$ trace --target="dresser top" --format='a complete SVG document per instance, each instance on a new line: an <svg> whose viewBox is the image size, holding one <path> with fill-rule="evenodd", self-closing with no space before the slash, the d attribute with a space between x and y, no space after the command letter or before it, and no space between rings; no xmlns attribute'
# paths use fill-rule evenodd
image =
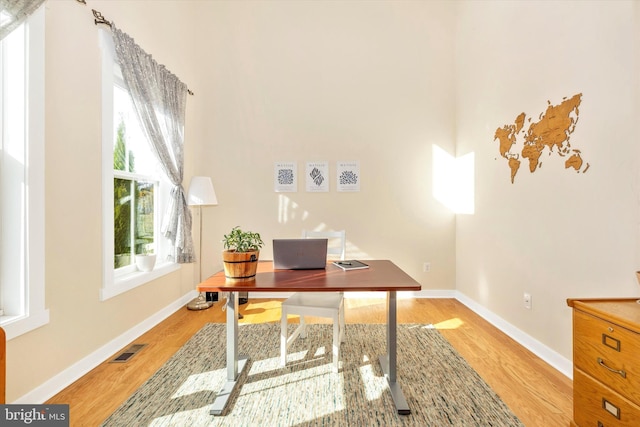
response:
<svg viewBox="0 0 640 427"><path fill-rule="evenodd" d="M575 309L606 319L636 332L640 332L640 303L637 302L638 298L604 298L600 299L568 299L567 304Z"/></svg>

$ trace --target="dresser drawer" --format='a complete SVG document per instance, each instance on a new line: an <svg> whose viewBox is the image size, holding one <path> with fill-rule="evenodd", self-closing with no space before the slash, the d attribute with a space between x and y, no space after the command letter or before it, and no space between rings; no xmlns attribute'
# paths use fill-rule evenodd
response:
<svg viewBox="0 0 640 427"><path fill-rule="evenodd" d="M587 373L635 403L640 403L640 334L631 331L615 324L574 309L573 319L574 341L573 353L574 359L574 367Z"/></svg>
<svg viewBox="0 0 640 427"><path fill-rule="evenodd" d="M573 380L574 390L574 420L577 425L581 427L637 427L640 419L640 407L630 402L626 399L590 377L578 369L574 369L574 376Z"/></svg>

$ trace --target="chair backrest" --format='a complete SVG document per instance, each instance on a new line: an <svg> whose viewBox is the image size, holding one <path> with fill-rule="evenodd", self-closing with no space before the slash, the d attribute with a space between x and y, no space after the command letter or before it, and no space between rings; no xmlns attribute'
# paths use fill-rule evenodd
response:
<svg viewBox="0 0 640 427"><path fill-rule="evenodd" d="M328 258L344 260L346 255L346 234L345 230L335 231L321 231L303 230L302 238L327 238L328 240L327 254Z"/></svg>

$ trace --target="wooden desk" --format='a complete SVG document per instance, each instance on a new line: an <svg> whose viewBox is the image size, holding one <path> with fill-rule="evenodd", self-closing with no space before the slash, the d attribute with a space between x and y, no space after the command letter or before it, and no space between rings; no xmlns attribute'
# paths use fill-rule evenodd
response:
<svg viewBox="0 0 640 427"><path fill-rule="evenodd" d="M387 379L390 391L399 414L408 415L410 410L397 380L397 291L420 291L422 286L389 260L366 260L370 268L357 270L345 271L328 262L325 270L273 270L271 261L260 262L255 278L247 281L226 279L223 272L217 273L198 285L197 290L201 292L230 292L226 304L227 344L227 381L213 403L211 414L220 415L223 411L242 371L246 365L248 358L244 356L238 357L238 292L264 291L277 292L314 292L385 291L387 295L387 353L378 358Z"/></svg>

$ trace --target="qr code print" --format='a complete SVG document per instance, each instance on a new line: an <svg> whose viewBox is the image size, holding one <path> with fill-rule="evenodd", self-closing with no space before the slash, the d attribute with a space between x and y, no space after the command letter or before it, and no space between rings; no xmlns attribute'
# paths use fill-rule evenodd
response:
<svg viewBox="0 0 640 427"><path fill-rule="evenodd" d="M319 169L314 167L311 172L310 175L313 181L317 186L321 186L325 179L322 174L322 173Z"/></svg>
<svg viewBox="0 0 640 427"><path fill-rule="evenodd" d="M292 185L294 181L294 177L293 170L291 169L279 169L278 174L278 184L283 185Z"/></svg>
<svg viewBox="0 0 640 427"><path fill-rule="evenodd" d="M342 185L354 185L358 183L358 176L352 171L343 171L340 176L339 179L339 183Z"/></svg>

